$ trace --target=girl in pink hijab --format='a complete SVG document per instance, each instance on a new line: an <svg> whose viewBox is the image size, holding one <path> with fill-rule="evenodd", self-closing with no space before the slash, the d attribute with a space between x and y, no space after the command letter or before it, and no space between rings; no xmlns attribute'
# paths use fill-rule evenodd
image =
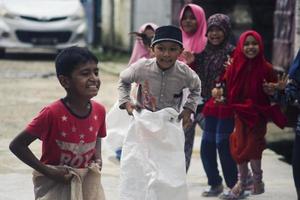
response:
<svg viewBox="0 0 300 200"><path fill-rule="evenodd" d="M199 6L191 3L184 6L181 10L179 19L180 24L180 28L182 32L184 52L179 59L187 64L185 57L185 53L193 54L197 54L203 51L206 45L207 41L206 33L207 31L207 25L205 13L203 9ZM197 123L196 120L193 120L192 126L184 130L185 134L185 146L186 168L187 172L190 164L193 147L195 132L195 128ZM188 91L184 91L183 95L185 100L188 95ZM195 70L196 66L192 64L188 64L191 69Z"/></svg>
<svg viewBox="0 0 300 200"><path fill-rule="evenodd" d="M152 23L145 23L139 28L138 32L131 32L132 35L133 33L136 37L135 43L133 49L130 60L128 64L128 66L137 61L138 59L143 58L149 58L151 57L150 52L150 48L151 40L154 35L155 30L158 26L156 24Z"/></svg>
<svg viewBox="0 0 300 200"><path fill-rule="evenodd" d="M193 53L199 53L205 48L207 40L206 35L207 29L206 18L204 10L199 6L191 3L184 6L181 11L179 21L180 19L180 29L182 30L183 44L184 50ZM193 66L189 66L192 68L193 70ZM181 60L185 61L184 58Z"/></svg>
<svg viewBox="0 0 300 200"><path fill-rule="evenodd" d="M121 157L122 149L122 142L125 136L124 135L126 131L120 131L122 132L115 131L119 129L124 129L128 128L126 124L130 124L130 119L125 111L119 109L118 102L117 101L113 107L110 110L107 115L106 122L107 120L107 128L108 136L106 140L108 144L112 147L115 152L116 159L119 161ZM152 38L154 35L155 31L158 26L153 23L145 23L139 28L138 32L129 33L135 36L135 42L131 56L128 65L129 66L134 63L138 60L142 58L151 58L151 51L150 46ZM133 87L135 88L132 93L135 99L135 95L136 91L136 86ZM120 125L119 121L123 121Z"/></svg>

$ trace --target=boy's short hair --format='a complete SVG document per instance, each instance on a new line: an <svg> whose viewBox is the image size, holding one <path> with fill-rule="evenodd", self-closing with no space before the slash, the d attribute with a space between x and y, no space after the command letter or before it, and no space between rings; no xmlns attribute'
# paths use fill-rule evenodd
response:
<svg viewBox="0 0 300 200"><path fill-rule="evenodd" d="M96 56L90 51L86 48L85 48L74 46L65 49L60 52L57 56L55 60L56 74L57 76L61 75L66 76L70 76L74 69L80 65L88 62L91 61L95 62L97 65L99 61Z"/></svg>
<svg viewBox="0 0 300 200"><path fill-rule="evenodd" d="M160 42L167 41L175 42L176 43L180 45L180 47L183 47L182 38L182 34L181 30L177 27L172 25L166 25L168 26L163 26L159 27L155 30L155 34L151 44L151 47L154 47L154 45Z"/></svg>

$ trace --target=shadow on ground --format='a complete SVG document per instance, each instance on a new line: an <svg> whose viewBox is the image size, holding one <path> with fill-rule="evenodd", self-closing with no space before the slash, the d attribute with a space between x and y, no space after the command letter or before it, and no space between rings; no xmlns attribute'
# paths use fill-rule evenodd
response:
<svg viewBox="0 0 300 200"><path fill-rule="evenodd" d="M279 141L269 142L266 147L272 150L276 153L283 156L281 160L289 164L291 164L292 158L293 144L293 140L283 140Z"/></svg>

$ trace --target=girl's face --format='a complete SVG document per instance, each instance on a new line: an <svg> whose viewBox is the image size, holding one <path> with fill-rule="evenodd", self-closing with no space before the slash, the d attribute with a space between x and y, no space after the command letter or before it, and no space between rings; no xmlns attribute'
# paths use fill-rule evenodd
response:
<svg viewBox="0 0 300 200"><path fill-rule="evenodd" d="M151 27L147 27L143 33L147 36L147 37L152 39L155 33L155 32Z"/></svg>
<svg viewBox="0 0 300 200"><path fill-rule="evenodd" d="M145 38L143 38L143 43L147 49L148 48L149 48L151 44L152 38L153 38L155 33L154 29L150 28L152 27L147 27L143 33L144 35L145 33Z"/></svg>
<svg viewBox="0 0 300 200"><path fill-rule="evenodd" d="M250 59L255 58L258 54L260 50L259 48L259 44L257 40L251 35L248 35L246 39L243 46L243 52L246 57Z"/></svg>
<svg viewBox="0 0 300 200"><path fill-rule="evenodd" d="M181 20L181 25L184 32L188 34L192 34L196 32L198 27L197 19L196 18L190 8L186 8L188 9L185 9L183 16Z"/></svg>
<svg viewBox="0 0 300 200"><path fill-rule="evenodd" d="M220 28L216 26L212 26L211 29L210 27L207 33L207 36L208 40L212 45L217 46L223 43L223 42L225 38L224 32Z"/></svg>
<svg viewBox="0 0 300 200"><path fill-rule="evenodd" d="M71 77L67 79L67 84L65 88L67 89L69 94L73 96L77 96L78 98L82 98L88 100L97 95L100 87L101 82L99 76L98 77L99 69L96 63L91 61L86 63L79 66L71 73Z"/></svg>
<svg viewBox="0 0 300 200"><path fill-rule="evenodd" d="M174 64L179 56L182 52L183 49L180 46L180 45L174 42L164 41L163 41L154 45L154 46L152 49L155 56L157 60L157 63L160 69L165 70L171 68Z"/></svg>

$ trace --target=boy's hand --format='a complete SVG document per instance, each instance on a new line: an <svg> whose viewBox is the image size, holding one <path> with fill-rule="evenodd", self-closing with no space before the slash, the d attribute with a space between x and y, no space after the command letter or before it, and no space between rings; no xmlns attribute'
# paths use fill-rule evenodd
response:
<svg viewBox="0 0 300 200"><path fill-rule="evenodd" d="M100 172L102 168L102 159L99 158L95 160L95 162L99 167Z"/></svg>
<svg viewBox="0 0 300 200"><path fill-rule="evenodd" d="M141 111L142 107L138 105L136 105L130 102L126 102L125 104L125 108L128 114L129 115L133 115L133 110L135 110L139 112Z"/></svg>
<svg viewBox="0 0 300 200"><path fill-rule="evenodd" d="M128 114L129 115L133 115L133 110L135 109L135 105L130 102L126 102L125 104L125 108Z"/></svg>
<svg viewBox="0 0 300 200"><path fill-rule="evenodd" d="M183 125L183 129L185 129L189 128L192 124L191 115L192 111L190 109L186 108L184 108L184 110L179 114L178 119L181 120L181 119L183 120L182 125Z"/></svg>
<svg viewBox="0 0 300 200"><path fill-rule="evenodd" d="M70 182L73 176L68 169L61 169L49 168L48 172L48 177L54 180L55 181L66 184Z"/></svg>

